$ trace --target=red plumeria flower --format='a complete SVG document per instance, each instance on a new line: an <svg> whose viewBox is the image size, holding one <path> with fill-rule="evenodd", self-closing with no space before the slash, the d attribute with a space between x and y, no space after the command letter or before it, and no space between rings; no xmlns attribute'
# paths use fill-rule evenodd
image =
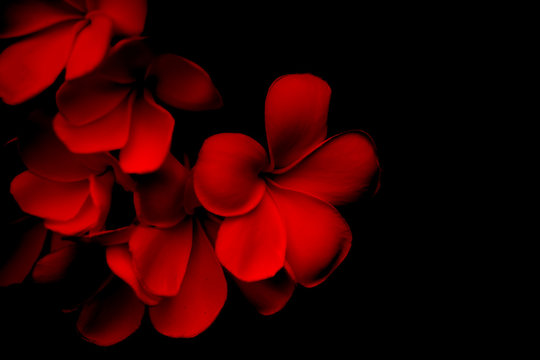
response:
<svg viewBox="0 0 540 360"><path fill-rule="evenodd" d="M87 74L97 67L108 52L112 38L118 36L124 37L139 36L143 31L147 10L146 0L58 0L54 1L34 0L13 1L4 15L4 29L0 34L0 38L26 37L7 48L0 55L0 97L8 104L19 104L37 95L51 85L64 69L66 69L66 79L70 80Z"/></svg>
<svg viewBox="0 0 540 360"><path fill-rule="evenodd" d="M57 93L57 103L60 113L54 120L54 128L58 136L73 153L90 153L120 149L119 160L121 168L128 173L148 173L158 169L168 155L175 121L169 112L155 102L153 94L166 103L176 108L193 111L219 108L222 104L221 97L207 73L197 65L186 59L172 54L154 55L143 39L130 39L119 42L111 51L98 70L88 76L64 83Z"/></svg>
<svg viewBox="0 0 540 360"><path fill-rule="evenodd" d="M106 153L92 154L72 154L57 138L50 127L34 129L19 137L19 149L21 157L28 169L14 178L11 184L11 192L21 209L29 214L43 219L45 228L67 235L73 235L91 231L98 231L102 229L109 211L111 192L115 179L128 187L130 179L119 171L116 161L113 157Z"/></svg>
<svg viewBox="0 0 540 360"><path fill-rule="evenodd" d="M261 145L249 137L241 134L218 134L206 140L201 149L194 173L194 186L199 201L210 212L226 217L219 230L215 250L220 261L235 277L245 282L255 282L273 277L284 267L296 282L308 287L314 286L324 281L346 256L350 248L352 236L348 225L334 207L354 200L371 189L380 169L371 138L361 131L346 132L327 139L326 121L331 91L327 83L311 74L283 76L275 81L270 88L266 99L265 112L266 131L269 148L269 158Z"/></svg>

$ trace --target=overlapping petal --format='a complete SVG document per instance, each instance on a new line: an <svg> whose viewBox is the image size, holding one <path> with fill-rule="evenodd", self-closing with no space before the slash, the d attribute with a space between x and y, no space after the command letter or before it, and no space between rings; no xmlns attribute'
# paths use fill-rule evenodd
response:
<svg viewBox="0 0 540 360"><path fill-rule="evenodd" d="M214 213L223 216L233 216L246 213L256 207L263 197L265 190L265 183L259 174L269 166L266 153L262 146L249 137L241 134L226 133L212 136L205 141L200 151L198 160L194 170L194 186L198 199L205 208Z"/></svg>
<svg viewBox="0 0 540 360"><path fill-rule="evenodd" d="M326 138L327 130L326 124L331 91L327 83L321 79L310 74L295 74L279 77L271 86L266 97L265 110L265 123L270 155L277 169L282 168L290 164L316 146Z"/></svg>
<svg viewBox="0 0 540 360"><path fill-rule="evenodd" d="M96 0L94 9L101 11L111 18L114 24L114 30L116 34L128 36L136 36L141 34L143 30L146 18L147 10L147 0Z"/></svg>
<svg viewBox="0 0 540 360"><path fill-rule="evenodd" d="M377 158L372 141L363 132L348 132L333 137L324 142L312 152L289 168L279 174L272 177L274 181L281 186L289 189L306 193L319 198L334 205L340 205L354 201L369 189L378 173L379 167Z"/></svg>
<svg viewBox="0 0 540 360"><path fill-rule="evenodd" d="M53 250L37 262L32 272L33 280L38 283L48 283L61 281L65 277L81 249L75 244L72 245L66 246Z"/></svg>

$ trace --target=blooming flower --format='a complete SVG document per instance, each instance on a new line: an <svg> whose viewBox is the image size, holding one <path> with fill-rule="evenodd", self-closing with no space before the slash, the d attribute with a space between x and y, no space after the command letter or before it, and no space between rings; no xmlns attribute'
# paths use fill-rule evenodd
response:
<svg viewBox="0 0 540 360"><path fill-rule="evenodd" d="M56 0L52 1L36 0L20 0L10 5L4 15L4 28L0 34L0 38L14 38L24 36L21 40L6 48L0 55L0 97L8 104L19 104L37 95L53 83L65 67L66 79L70 80L85 75L97 67L108 52L112 37L127 37L140 35L144 26L147 9L146 0L97 0L93 1L77 0Z"/></svg>
<svg viewBox="0 0 540 360"><path fill-rule="evenodd" d="M341 205L353 200L370 190L380 168L371 139L361 131L346 132L326 139L327 133L326 122L331 90L326 82L310 74L284 76L276 80L270 88L266 99L265 110L266 133L269 147L269 157L261 145L249 137L241 134L218 134L206 140L201 149L194 173L194 188L200 202L209 211L225 218L218 232L215 249L219 261L239 280L249 283L271 278L284 268L294 281L309 288L323 282L346 256L350 248L352 236L349 227L333 205Z"/></svg>
<svg viewBox="0 0 540 360"><path fill-rule="evenodd" d="M119 162L122 169L128 173L147 173L158 169L168 154L175 121L169 112L155 102L153 94L166 103L174 107L186 110L197 110L214 109L222 106L221 98L207 73L197 65L186 59L172 54L154 55L143 39L127 39L116 44L97 71L87 76L64 83L57 93L57 103L60 114L54 119L54 128L58 136L73 153L90 153L120 149Z"/></svg>

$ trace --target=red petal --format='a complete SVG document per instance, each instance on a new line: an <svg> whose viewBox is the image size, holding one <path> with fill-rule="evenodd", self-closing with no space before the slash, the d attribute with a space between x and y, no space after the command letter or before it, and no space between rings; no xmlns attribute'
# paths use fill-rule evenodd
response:
<svg viewBox="0 0 540 360"><path fill-rule="evenodd" d="M335 208L329 204L315 198L298 192L281 189L276 186L270 186L272 196L282 217L287 233L287 249L286 260L294 278L297 282L307 287L312 287L324 281L343 260L350 249L352 236L348 225Z"/></svg>
<svg viewBox="0 0 540 360"><path fill-rule="evenodd" d="M129 244L129 248L132 254L133 258L134 269L141 284L145 290L155 295L162 296L173 296L177 294L180 288L188 262L192 245L192 222L189 218L172 228L166 229L161 229L139 226L134 229Z"/></svg>
<svg viewBox="0 0 540 360"><path fill-rule="evenodd" d="M271 315L281 310L287 303L293 294L295 287L295 283L285 270L279 272L272 278L255 282L245 282L235 279L242 292L250 302L254 305L258 312L264 315Z"/></svg>
<svg viewBox="0 0 540 360"><path fill-rule="evenodd" d="M102 346L110 346L123 340L133 333L139 327L144 314L145 308L144 304L135 296L131 288L119 280L113 279L101 292L83 307L77 322L77 329L86 340L95 344Z"/></svg>
<svg viewBox="0 0 540 360"><path fill-rule="evenodd" d="M200 151L197 163L194 169L194 188L200 202L207 210L222 216L233 216L243 214L256 207L265 193L265 181L258 175L268 166L266 153L261 145L249 137L241 134L223 133L208 138L204 143Z"/></svg>
<svg viewBox="0 0 540 360"><path fill-rule="evenodd" d="M188 177L188 170L181 164L170 153L164 163L159 170L153 173L141 176L138 180L137 186L134 195L134 203L136 212L139 219L142 223L162 227L168 227L173 226L182 220L186 215L184 208L184 193L186 181Z"/></svg>
<svg viewBox="0 0 540 360"><path fill-rule="evenodd" d="M85 24L85 21L77 22L69 21L50 28L22 40L10 46L0 54L0 95L7 104L13 105L21 103L37 95L51 85L62 71L68 59L76 35Z"/></svg>
<svg viewBox="0 0 540 360"><path fill-rule="evenodd" d="M38 283L45 283L58 282L66 277L71 265L75 260L78 252L80 249L77 245L73 244L72 245L63 247L46 255L38 261L32 273L33 280Z"/></svg>
<svg viewBox="0 0 540 360"><path fill-rule="evenodd" d="M113 35L112 30L113 25L111 19L104 15L97 13L92 13L87 18L90 22L79 34L74 44L72 52L66 67L66 80L70 80L87 74L92 71L102 62L110 47L111 39Z"/></svg>
<svg viewBox="0 0 540 360"><path fill-rule="evenodd" d="M87 10L86 4L86 0L64 0L65 2L77 10L81 12L86 12Z"/></svg>
<svg viewBox="0 0 540 360"><path fill-rule="evenodd" d="M279 77L271 86L268 92L265 105L265 120L268 143L270 150L270 155L274 162L276 168L282 168L290 164L324 140L327 132L326 123L331 91L327 83L321 79L309 74L296 74Z"/></svg>
<svg viewBox="0 0 540 360"><path fill-rule="evenodd" d="M194 111L216 109L222 106L222 100L220 94L213 84L209 75L198 65L186 59L176 55L169 54L165 54L156 58L153 63L151 69L151 73L157 77L157 82L155 92L156 96L168 104L177 108Z"/></svg>
<svg viewBox="0 0 540 360"><path fill-rule="evenodd" d="M121 169L127 173L136 173L141 174L155 171L162 165L169 151L171 141L175 122L170 113L160 106L156 104L151 95L145 91L144 98L139 98L135 100L133 108L131 130L127 145L120 151L119 162Z"/></svg>
<svg viewBox="0 0 540 360"><path fill-rule="evenodd" d="M99 119L88 124L80 126L74 125L68 121L59 112L54 119L53 126L57 135L70 150L75 153L93 153L118 149L126 145L129 137L133 104L136 95L134 94L126 98L113 110Z"/></svg>
<svg viewBox="0 0 540 360"><path fill-rule="evenodd" d="M227 296L227 284L222 270L215 256L212 248L201 227L197 225L194 236L194 241L188 267L179 293L174 297L165 299L156 306L149 309L151 321L157 331L167 336L176 338L180 337L185 338L193 337L201 333L211 325L223 307Z"/></svg>
<svg viewBox="0 0 540 360"><path fill-rule="evenodd" d="M119 84L105 78L97 74L91 75L66 82L59 88L56 98L59 111L71 125L80 126L98 120L111 112L119 106L126 98L131 90L131 86Z"/></svg>
<svg viewBox="0 0 540 360"><path fill-rule="evenodd" d="M103 62L99 69L99 74L111 80L121 84L129 84L134 82L144 74L146 74L148 68L154 56L151 50L143 38L136 37L127 39L120 41L112 47L107 57Z"/></svg>
<svg viewBox="0 0 540 360"><path fill-rule="evenodd" d="M21 228L15 230L23 230L22 234L17 234L16 238L9 240L17 241L16 249L10 255L6 263L2 264L0 268L0 286L7 286L12 284L21 283L30 272L35 263L38 258L43 246L46 237L47 231L40 222L30 228L27 228L28 222L20 223ZM10 233L3 233L4 241L8 240Z"/></svg>
<svg viewBox="0 0 540 360"><path fill-rule="evenodd" d="M9 5L2 15L3 30L0 34L0 38L16 37L33 33L64 21L83 18L82 14L76 12L75 10L57 3L44 1L26 0L19 0Z"/></svg>
<svg viewBox="0 0 540 360"><path fill-rule="evenodd" d="M113 20L115 33L121 35L132 36L136 36L141 34L143 30L146 18L147 10L147 4L146 0L97 0L96 9L108 15Z"/></svg>
<svg viewBox="0 0 540 360"><path fill-rule="evenodd" d="M49 219L60 220L68 220L74 217L80 210L89 195L89 184L87 180L82 181L65 183L55 182L38 177L26 170L13 179L10 190L15 199L23 211L35 216Z"/></svg>
<svg viewBox="0 0 540 360"><path fill-rule="evenodd" d="M249 213L235 217L229 217L224 220L219 230L215 248L216 253L221 263L236 277L243 281L251 282L269 278L275 275L284 265L287 241L287 235L279 213L271 197L266 192L259 205Z"/></svg>
<svg viewBox="0 0 540 360"><path fill-rule="evenodd" d="M98 227L100 216L100 212L89 196L77 215L71 219L62 221L46 219L44 222L45 227L53 231L66 235L73 235L80 234L95 228Z"/></svg>
<svg viewBox="0 0 540 360"><path fill-rule="evenodd" d="M369 189L378 170L378 162L373 145L370 139L360 132L351 132L338 135L329 139L306 157L280 175L274 176L273 179L281 186L297 191L307 193L335 205L341 205L355 200Z"/></svg>
<svg viewBox="0 0 540 360"><path fill-rule="evenodd" d="M40 129L36 131L24 133L19 139L19 152L23 161L30 171L37 175L54 181L67 182L77 181L86 179L96 173L103 172L107 165L105 161L102 161L101 167L96 170L86 165L89 161L96 160L94 155L80 155L71 153L51 130Z"/></svg>
<svg viewBox="0 0 540 360"><path fill-rule="evenodd" d="M128 246L126 245L119 245L107 247L106 254L107 263L112 272L123 280L129 285L130 285L135 293L141 301L148 305L154 305L158 304L161 298L148 294L141 286L136 276L133 268L132 259Z"/></svg>
<svg viewBox="0 0 540 360"><path fill-rule="evenodd" d="M98 209L100 216L96 225L95 225L94 229L100 229L104 224L106 220L109 210L111 202L112 188L115 181L113 173L109 171L101 175L95 176L90 177L90 194L92 198L94 205Z"/></svg>
<svg viewBox="0 0 540 360"><path fill-rule="evenodd" d="M87 242L95 243L99 244L103 246L110 246L123 244L127 244L135 227L131 225L117 229L98 232L81 237L80 240Z"/></svg>

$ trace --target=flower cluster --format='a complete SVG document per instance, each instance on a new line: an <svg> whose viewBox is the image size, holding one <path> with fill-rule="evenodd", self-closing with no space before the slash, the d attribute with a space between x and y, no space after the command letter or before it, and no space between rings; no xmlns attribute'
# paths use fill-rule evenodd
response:
<svg viewBox="0 0 540 360"><path fill-rule="evenodd" d="M193 167L186 158L180 161L170 152L175 122L167 107L191 111L217 110L222 106L222 98L209 76L200 66L178 55L156 52L142 35L146 16L146 0L103 0L22 0L7 7L1 37L15 39L0 55L0 96L6 104L16 105L37 96L59 78L64 81L56 91L56 113L33 111L13 142L27 170L12 178L10 192L25 216L11 225L17 242L6 262L0 266L0 285L20 283L29 277L33 282L63 284L77 280L81 291L65 307L79 310L77 329L86 340L104 346L115 344L136 331L146 311L156 331L170 337L195 337L211 325L227 299L227 277L235 283L261 314L271 315L284 307L297 285L312 287L322 283L346 257L352 242L351 229L335 207L351 202L377 191L380 169L373 141L365 132L355 130L327 137L327 119L331 90L325 81L308 73L282 76L270 86L265 103L266 145L240 133L218 133L205 140ZM128 194L135 213L126 225L113 226L115 190Z"/></svg>

